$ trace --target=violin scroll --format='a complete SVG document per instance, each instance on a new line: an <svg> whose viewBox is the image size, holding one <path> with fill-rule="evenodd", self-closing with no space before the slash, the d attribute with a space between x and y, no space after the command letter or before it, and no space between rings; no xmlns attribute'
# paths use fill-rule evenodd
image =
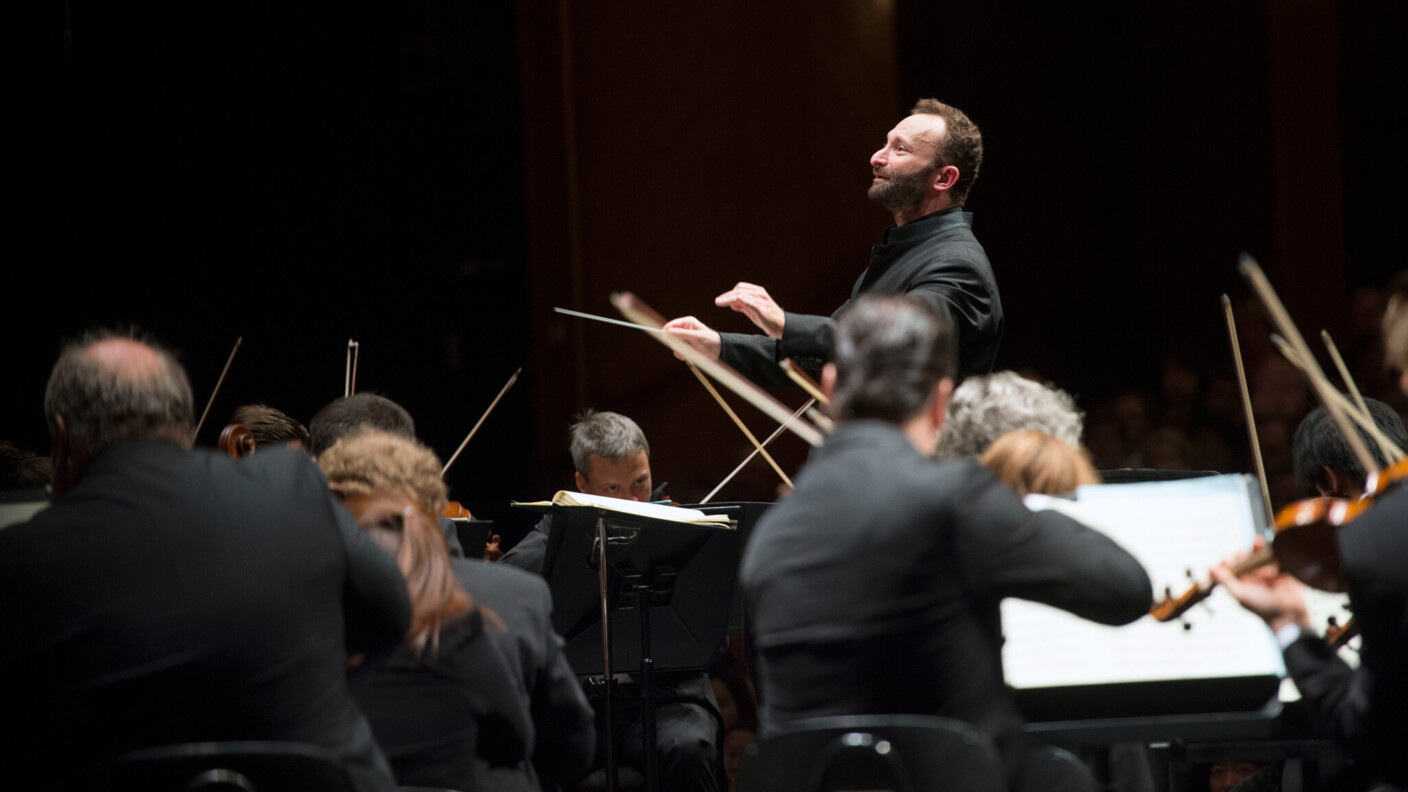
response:
<svg viewBox="0 0 1408 792"><path fill-rule="evenodd" d="M219 449L227 454L233 459L240 459L253 453L256 447L252 432L245 424L235 423L227 425L222 431L217 444Z"/></svg>

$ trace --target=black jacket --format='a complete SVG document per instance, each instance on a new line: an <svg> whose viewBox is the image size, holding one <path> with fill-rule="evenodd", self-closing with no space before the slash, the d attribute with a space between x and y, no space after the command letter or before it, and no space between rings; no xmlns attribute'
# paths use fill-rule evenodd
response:
<svg viewBox="0 0 1408 792"><path fill-rule="evenodd" d="M469 559L455 559L453 563L457 579L481 607L489 609L503 622L506 632L490 635L515 675L515 691L529 706L535 733L532 763L545 785L574 781L590 770L595 750L595 728L593 712L562 652L563 641L551 624L552 601L548 586L541 576L508 566ZM480 763L478 789L527 790L538 789L538 782L526 766L515 769L489 767L487 763Z"/></svg>
<svg viewBox="0 0 1408 792"><path fill-rule="evenodd" d="M1285 653L1286 667L1314 714L1318 728L1334 737L1382 781L1408 786L1408 754L1405 750L1404 712L1408 712L1408 489L1399 483L1397 490L1379 499L1368 512L1339 529L1336 537L1352 608L1362 636L1361 665L1357 670L1349 668L1321 639L1305 636L1288 646Z"/></svg>
<svg viewBox="0 0 1408 792"><path fill-rule="evenodd" d="M759 658L761 732L765 735L793 719L844 714L935 714L967 721L993 736L1013 776L1021 765L1020 715L1003 678L999 602L1006 596L1042 602L1105 624L1126 624L1148 613L1151 585L1143 567L1112 540L1056 512L1029 512L1016 494L971 460L940 462L921 457L895 425L876 421L843 422L797 477L795 492L763 515L745 551L741 573Z"/></svg>
<svg viewBox="0 0 1408 792"><path fill-rule="evenodd" d="M18 731L2 739L7 773L59 769L78 775L105 756L140 747L193 741L276 740L318 744L344 757L360 790L392 789L394 784L364 718L348 693L344 652L378 652L400 643L410 623L405 583L389 555L375 546L328 491L326 481L304 454L294 449L274 448L240 461L206 450L187 451L161 440L124 443L96 459L67 497L29 522L0 531L0 672L8 685L6 728Z"/></svg>
<svg viewBox="0 0 1408 792"><path fill-rule="evenodd" d="M922 300L950 318L957 332L958 378L991 372L1004 329L1003 311L993 272L983 249L972 233L972 214L955 207L885 230L882 243L872 248L869 266L856 281L849 300L829 317L787 313L781 340L761 335L722 333L720 360L763 387L792 386L777 364L788 358L815 374L831 358L835 321L862 294L905 294Z"/></svg>

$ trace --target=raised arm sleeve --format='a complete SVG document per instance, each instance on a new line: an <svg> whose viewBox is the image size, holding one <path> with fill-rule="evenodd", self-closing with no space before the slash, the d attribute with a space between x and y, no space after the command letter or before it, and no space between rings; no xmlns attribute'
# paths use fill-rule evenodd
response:
<svg viewBox="0 0 1408 792"><path fill-rule="evenodd" d="M961 508L976 510L976 515L955 522L968 527L955 536L955 549L961 557L972 589L995 598L1014 597L1054 606L1099 623L1117 625L1133 622L1147 613L1152 601L1152 586L1143 565L1107 536L1055 511L1032 512L1023 505L1016 494L983 471L982 481L971 488L972 496L962 502Z"/></svg>

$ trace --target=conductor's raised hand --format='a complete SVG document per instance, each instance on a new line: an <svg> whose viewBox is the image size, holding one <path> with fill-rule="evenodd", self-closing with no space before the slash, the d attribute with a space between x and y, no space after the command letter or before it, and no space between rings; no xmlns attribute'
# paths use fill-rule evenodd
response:
<svg viewBox="0 0 1408 792"><path fill-rule="evenodd" d="M685 343L712 360L719 360L721 344L720 334L692 316L688 316L670 320L662 327L668 336ZM683 359L677 352L676 357Z"/></svg>
<svg viewBox="0 0 1408 792"><path fill-rule="evenodd" d="M775 339L781 339L785 320L784 310L769 295L765 288L750 283L740 282L733 289L716 297L715 304L719 307L727 307L747 315L750 320L767 335Z"/></svg>

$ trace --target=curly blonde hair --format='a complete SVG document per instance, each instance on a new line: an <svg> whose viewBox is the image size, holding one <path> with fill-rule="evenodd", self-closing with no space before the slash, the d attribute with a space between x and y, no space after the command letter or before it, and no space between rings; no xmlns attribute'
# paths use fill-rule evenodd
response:
<svg viewBox="0 0 1408 792"><path fill-rule="evenodd" d="M363 494L378 490L393 490L403 492L414 499L429 515L438 515L448 502L447 488L441 476L442 463L431 449L412 439L367 427L342 438L317 458L318 465L334 489L346 495Z"/></svg>

